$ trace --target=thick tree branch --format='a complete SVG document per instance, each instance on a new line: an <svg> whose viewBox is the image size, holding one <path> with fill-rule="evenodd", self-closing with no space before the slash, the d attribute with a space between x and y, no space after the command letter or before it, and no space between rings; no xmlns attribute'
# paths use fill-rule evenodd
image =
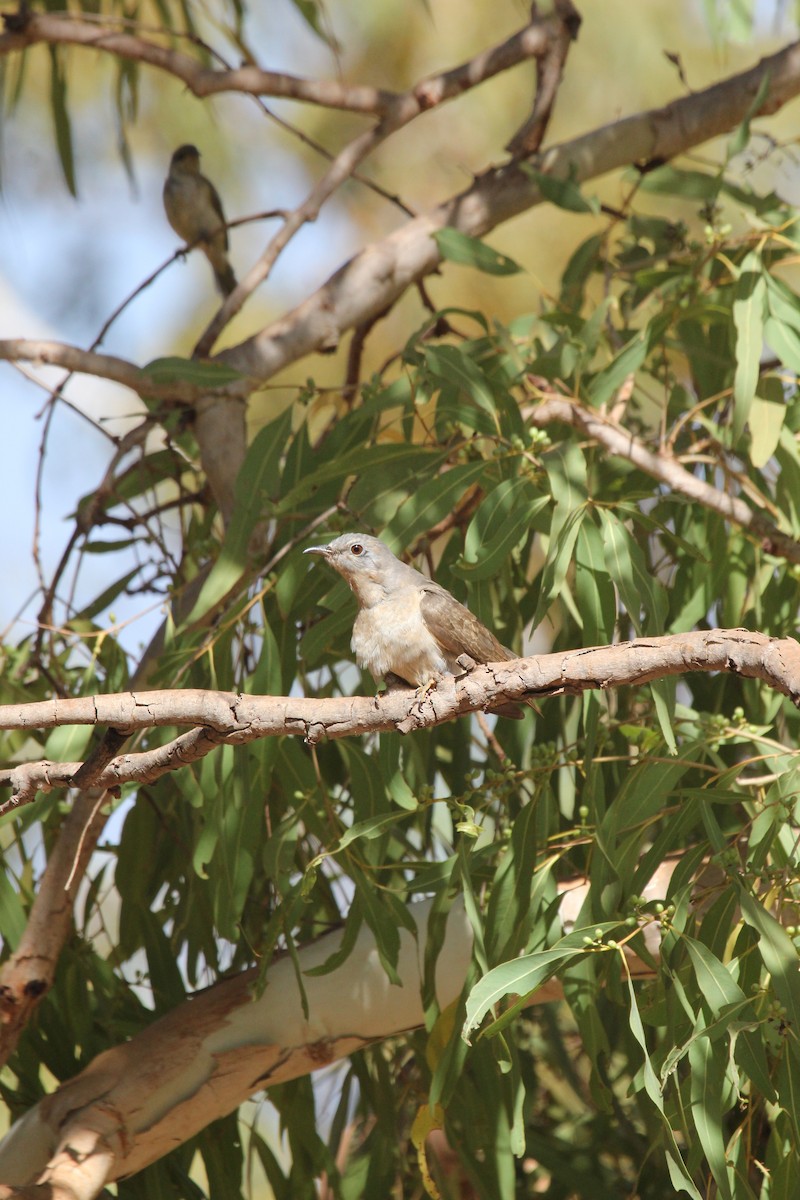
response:
<svg viewBox="0 0 800 1200"><path fill-rule="evenodd" d="M309 1014L305 1016L298 975L324 963L341 945L342 931L327 935L299 951L297 967L288 955L269 966L266 991L256 999L252 993L259 971L250 970L200 993L129 1041L101 1054L81 1073L28 1112L0 1145L0 1181L15 1186L36 1183L73 1189L73 1200L90 1200L108 1180L137 1172L255 1093L271 1085L304 1075L384 1038L421 1025L425 1016L420 995L430 900L409 909L420 931L417 939L403 928L397 969L402 985L390 983L370 931L363 927L345 964L321 977L301 975ZM449 914L444 944L436 965L436 993L442 1008L455 999L462 989L471 957L472 933L461 902Z"/></svg>
<svg viewBox="0 0 800 1200"><path fill-rule="evenodd" d="M671 491L718 513L727 520L739 526L757 538L766 552L794 563L800 563L800 542L778 528L765 516L752 510L745 501L705 482L688 470L670 453L652 451L626 429L597 410L589 409L574 399L552 395L548 381L532 381L547 390L547 399L526 411L525 418L538 428L545 428L554 422L563 423L581 431L614 455L624 459L669 487Z"/></svg>
<svg viewBox="0 0 800 1200"><path fill-rule="evenodd" d="M761 680L800 706L800 643L791 638L777 639L744 630L715 630L633 640L619 645L582 649L481 666L459 678L444 678L421 699L404 688L375 697L305 698L237 695L203 690L135 692L0 706L0 729L44 729L67 725L108 725L122 733L164 726L190 726L190 731L159 747L136 754L119 755L94 777L94 785L114 790L126 783L145 783L208 754L217 744L244 744L265 736L298 735L310 743L380 731L411 732L504 702L640 684L660 678L698 671L726 671ZM0 786L11 786L13 795L0 809L0 814L34 799L37 791L69 786L81 763L35 762L0 770Z"/></svg>
<svg viewBox="0 0 800 1200"><path fill-rule="evenodd" d="M289 956L277 960L268 968L266 989L259 998L252 995L258 972L251 970L224 981L190 999L132 1039L101 1054L85 1070L26 1113L0 1144L0 1179L10 1187L0 1189L0 1200L51 1199L46 1187L60 1188L74 1200L92 1200L105 1182L139 1171L263 1088L310 1073L373 1042L422 1025L424 1015L420 995L430 900L410 907L418 928L417 940L402 929L398 971L402 986L390 985L371 933L363 927L346 962L328 975L314 977L305 973L327 960L341 944L342 931L329 934L298 952L297 970ZM436 994L442 1008L461 993L472 953L473 931L460 899L449 913L443 945L436 962ZM586 879L560 882L559 916L565 932L573 928L589 889ZM677 859L661 863L642 890L646 900L665 900ZM561 982L551 979L528 998L533 1005L562 997ZM657 957L660 939L659 923L645 920L641 927L648 953ZM634 976L652 975L652 968L627 947L628 968ZM711 880L703 867L696 881L696 896L721 882L718 870ZM306 1018L297 979L301 972L308 1005Z"/></svg>

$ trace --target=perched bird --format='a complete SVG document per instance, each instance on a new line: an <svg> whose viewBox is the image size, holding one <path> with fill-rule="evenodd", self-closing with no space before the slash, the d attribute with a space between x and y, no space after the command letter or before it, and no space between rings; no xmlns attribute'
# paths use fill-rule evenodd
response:
<svg viewBox="0 0 800 1200"><path fill-rule="evenodd" d="M360 667L369 670L375 680L392 676L415 687L429 686L440 676L465 673L458 660L463 655L477 663L508 661L518 657L442 586L400 561L381 540L365 534L345 533L326 545L309 547L304 553L317 554L344 577L359 603L350 644ZM521 717L519 706L508 703L493 710L504 716Z"/></svg>
<svg viewBox="0 0 800 1200"><path fill-rule="evenodd" d="M228 239L223 210L218 193L209 180L199 172L200 154L195 146L188 144L180 146L173 154L163 191L163 201L168 221L177 234L189 244L199 244L213 268L217 285L221 293L226 296L236 288L236 278L227 257Z"/></svg>

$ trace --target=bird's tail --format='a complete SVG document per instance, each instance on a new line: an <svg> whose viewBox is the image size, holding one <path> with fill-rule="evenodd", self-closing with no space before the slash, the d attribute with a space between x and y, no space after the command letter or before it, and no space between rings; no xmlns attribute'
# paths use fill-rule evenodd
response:
<svg viewBox="0 0 800 1200"><path fill-rule="evenodd" d="M234 273L229 263L225 263L225 265L215 265L214 268L215 279L218 287L223 296L227 296L237 287L237 281Z"/></svg>

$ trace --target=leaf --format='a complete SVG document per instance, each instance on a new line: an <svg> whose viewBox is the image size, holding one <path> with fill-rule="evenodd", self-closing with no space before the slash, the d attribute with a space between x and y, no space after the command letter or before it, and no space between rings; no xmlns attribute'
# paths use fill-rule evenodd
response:
<svg viewBox="0 0 800 1200"><path fill-rule="evenodd" d="M601 938L619 928L619 921L611 921L572 931L566 935L552 948L529 954L500 965L487 972L468 994L466 1005L466 1017L461 1036L468 1042L470 1033L478 1026L485 1015L493 1006L510 994L518 997L502 1015L482 1032L482 1036L494 1036L524 1007L528 1004L533 993L555 974L560 965L586 953L586 939Z"/></svg>
<svg viewBox="0 0 800 1200"><path fill-rule="evenodd" d="M249 448L238 475L236 485L236 505L219 555L203 585L195 605L183 622L181 627L189 627L217 605L240 583L248 562L247 553L250 537L257 522L264 515L270 499L275 493L279 476L279 461L285 451L286 441L290 435L292 416L289 408L282 416L259 431Z"/></svg>
<svg viewBox="0 0 800 1200"><path fill-rule="evenodd" d="M477 404L496 419L497 407L492 390L486 377L466 351L457 347L448 345L426 346L425 359L433 374L454 384Z"/></svg>
<svg viewBox="0 0 800 1200"><path fill-rule="evenodd" d="M752 119L757 115L769 91L772 73L767 68L763 73L756 93L743 119L729 140L727 148L727 159L729 160L744 151L750 139L750 127ZM750 40L752 32L752 10L746 12L741 4L731 6L729 11L732 24L731 29L732 36L746 42Z"/></svg>
<svg viewBox="0 0 800 1200"><path fill-rule="evenodd" d="M599 513L604 535L605 558L607 571L618 588L628 616L638 636L648 633L661 633L666 612L666 598L663 587L653 577L645 562L642 552L631 535L619 519L607 509L600 509Z"/></svg>
<svg viewBox="0 0 800 1200"><path fill-rule="evenodd" d="M565 179L537 171L528 164L523 162L522 169L535 182L544 198L564 210L576 213L597 215L600 211L600 200L595 196L587 198L581 193L580 188L573 178Z"/></svg>
<svg viewBox="0 0 800 1200"><path fill-rule="evenodd" d="M733 1200L731 1181L726 1159L726 1140L723 1128L723 1115L732 1105L732 1089L726 1086L727 1048L721 1043L715 1043L703 1038L694 1041L689 1048L689 1059L691 1068L690 1085L693 1124L721 1196L725 1200Z"/></svg>
<svg viewBox="0 0 800 1200"><path fill-rule="evenodd" d="M800 374L800 332L791 325L779 322L770 316L764 324L764 338L767 344L774 352L783 364L795 373Z"/></svg>
<svg viewBox="0 0 800 1200"><path fill-rule="evenodd" d="M769 314L779 324L791 326L795 330L800 331L800 299L788 286L783 280L767 272L763 275L766 288L766 301Z"/></svg>
<svg viewBox="0 0 800 1200"><path fill-rule="evenodd" d="M218 388L245 378L243 374L226 364L218 362L187 359L179 356L166 356L151 361L142 369L154 382L161 385L176 382L186 382L199 387Z"/></svg>
<svg viewBox="0 0 800 1200"><path fill-rule="evenodd" d="M599 269L601 261L601 251L606 239L606 234L595 234L583 242L573 253L562 276L561 303L568 307L579 309L583 293L584 285L594 271Z"/></svg>
<svg viewBox="0 0 800 1200"><path fill-rule="evenodd" d="M651 1061L649 1049L637 1003L633 982L628 971L624 968L628 994L629 1026L632 1034L642 1051L643 1059L640 1074L642 1084L647 1095L656 1108L662 1119L666 1144L665 1153L669 1172L676 1191L686 1191L693 1200L703 1200L694 1184L684 1162L676 1142L671 1120L666 1110L663 1095Z"/></svg>
<svg viewBox="0 0 800 1200"><path fill-rule="evenodd" d="M763 343L766 290L760 253L754 249L744 258L735 287L732 311L736 333L735 352L733 436L735 443L740 439L749 415L758 380Z"/></svg>
<svg viewBox="0 0 800 1200"><path fill-rule="evenodd" d="M533 487L527 479L520 477L503 481L490 492L480 505L467 530L464 546L464 557L454 568L455 573L469 581L484 580L494 576L500 571L510 553L528 536L534 516L551 502L549 496L536 497Z"/></svg>
<svg viewBox="0 0 800 1200"><path fill-rule="evenodd" d="M754 928L758 935L758 950L767 970L771 975L774 991L787 1013L787 1020L795 1031L800 1030L800 976L798 972L797 951L791 938L774 916L743 887L738 886L743 919Z"/></svg>
<svg viewBox="0 0 800 1200"><path fill-rule="evenodd" d="M640 190L652 193L680 196L685 199L694 199L707 201L717 198L722 182L719 174L712 175L705 172L693 170L681 170L668 164L655 170L637 174Z"/></svg>
<svg viewBox="0 0 800 1200"><path fill-rule="evenodd" d="M496 275L508 275L519 273L522 269L513 259L497 251L479 239L465 234L451 227L447 227L433 233L433 237L436 242L442 258L459 264L471 266L485 273Z"/></svg>
<svg viewBox="0 0 800 1200"><path fill-rule="evenodd" d="M635 373L644 361L649 351L651 335L651 326L644 330L636 332L609 365L595 375L588 388L588 398L593 407L599 407L609 401L631 374Z"/></svg>
<svg viewBox="0 0 800 1200"><path fill-rule="evenodd" d="M71 194L76 198L77 192L71 125L66 102L67 91L66 76L63 65L62 47L51 44L48 48L50 59L50 96L57 147L65 181Z"/></svg>
<svg viewBox="0 0 800 1200"><path fill-rule="evenodd" d="M386 830L395 826L405 817L412 815L416 810L384 813L357 822L344 833L330 853L335 854L358 840L370 840L378 837Z"/></svg>
<svg viewBox="0 0 800 1200"><path fill-rule="evenodd" d="M281 498L275 509L275 515L294 514L300 504L315 494L324 484L343 481L351 476L363 480L368 471L379 475L383 466L404 467L409 475L425 466L432 471L446 456L446 451L434 450L414 445L382 443L366 450L362 445L324 462L316 470L308 473L305 478L290 488ZM291 408L288 413L291 418Z"/></svg>
<svg viewBox="0 0 800 1200"><path fill-rule="evenodd" d="M26 915L19 895L12 885L6 868L0 875L0 933L6 946L14 952L26 926Z"/></svg>
<svg viewBox="0 0 800 1200"><path fill-rule="evenodd" d="M139 573L140 568L136 567L115 581L106 588L79 612L74 615L73 622L93 620L98 614L102 613L124 592L128 585Z"/></svg>
<svg viewBox="0 0 800 1200"><path fill-rule="evenodd" d="M780 380L773 377L769 377L760 381L759 393L753 399L750 412L750 459L755 467L761 469L769 462L776 450L787 413L787 405L783 396L783 386Z"/></svg>
<svg viewBox="0 0 800 1200"><path fill-rule="evenodd" d="M469 490L480 482L487 469L487 463L480 461L456 466L449 470L435 475L418 489L413 490L403 502L381 536L395 546L407 546L423 533L435 526L444 516L453 511Z"/></svg>
<svg viewBox="0 0 800 1200"><path fill-rule="evenodd" d="M645 563L644 555L628 531L615 515L602 508L599 513L605 535L604 539L607 570L617 587L637 636L642 636L646 633L662 633L667 607L666 595L660 582L651 575ZM676 753L675 735L672 726L672 712L674 708L674 682L667 680L654 680L650 685L656 711L664 738L671 753Z"/></svg>

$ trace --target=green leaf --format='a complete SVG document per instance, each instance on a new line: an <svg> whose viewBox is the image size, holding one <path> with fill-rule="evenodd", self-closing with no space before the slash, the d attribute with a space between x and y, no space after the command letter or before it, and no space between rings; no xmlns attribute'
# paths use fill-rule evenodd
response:
<svg viewBox="0 0 800 1200"><path fill-rule="evenodd" d="M221 362L191 360L178 356L168 356L152 360L144 366L143 370L155 383L160 385L176 382L186 382L199 387L218 388L245 378L244 374Z"/></svg>
<svg viewBox="0 0 800 1200"><path fill-rule="evenodd" d="M468 353L463 349L445 344L425 347L425 359L433 374L454 384L485 411L497 418L497 407L492 390L486 377Z"/></svg>
<svg viewBox="0 0 800 1200"><path fill-rule="evenodd" d="M355 823L342 836L331 853L334 854L344 849L352 843L359 840L370 840L378 837L386 830L395 826L405 817L412 815L411 811L400 812L392 811L393 812L380 814Z"/></svg>
<svg viewBox="0 0 800 1200"><path fill-rule="evenodd" d="M721 185L721 175L692 170L684 170L667 165L643 174L637 173L640 189L645 192L679 196L686 199L709 201L717 198Z"/></svg>
<svg viewBox="0 0 800 1200"><path fill-rule="evenodd" d="M485 273L496 275L508 275L518 273L523 269L512 259L494 249L479 239L462 233L450 226L432 233L442 258L459 264L471 266Z"/></svg>
<svg viewBox="0 0 800 1200"><path fill-rule="evenodd" d="M666 1145L665 1154L668 1170L675 1190L686 1191L693 1200L703 1200L691 1178L676 1142L669 1114L667 1113L661 1088L650 1058L650 1052L638 1006L632 979L626 970L626 981L628 997L629 1026L632 1034L641 1049L643 1058L640 1070L640 1079L646 1093L661 1117L663 1125Z"/></svg>
<svg viewBox="0 0 800 1200"><path fill-rule="evenodd" d="M748 108L747 113L729 140L727 148L728 161L745 150L750 140L750 127L752 119L758 114L769 91L772 73L767 68L762 75L756 94ZM752 34L752 10L745 12L742 3L732 5L729 11L732 24L731 31L733 37L743 41L749 41Z"/></svg>
<svg viewBox="0 0 800 1200"><path fill-rule="evenodd" d="M600 211L600 200L596 197L586 198L573 178L565 179L537 171L528 164L524 162L521 166L524 173L534 180L544 198L564 210L576 213L597 215Z"/></svg>
<svg viewBox="0 0 800 1200"><path fill-rule="evenodd" d="M646 330L639 331L632 336L622 350L617 354L609 365L595 375L588 388L588 398L593 407L597 408L609 401L630 375L635 373L643 363L650 349L651 330L649 326Z"/></svg>
<svg viewBox="0 0 800 1200"><path fill-rule="evenodd" d="M406 546L433 527L456 507L470 489L480 482L487 469L486 462L480 461L456 466L430 479L419 488L412 491L400 506L381 536L394 546Z"/></svg>
<svg viewBox="0 0 800 1200"><path fill-rule="evenodd" d="M734 289L733 318L736 334L735 353L733 439L738 443L748 419L759 376L760 362L763 345L766 290L760 253L755 249L745 257Z"/></svg>
<svg viewBox="0 0 800 1200"><path fill-rule="evenodd" d="M534 516L551 502L549 496L537 497L530 482L523 477L501 481L481 503L467 530L464 547L464 557L453 570L468 581L484 580L497 575L510 553L528 536Z"/></svg>
<svg viewBox="0 0 800 1200"><path fill-rule="evenodd" d="M739 886L739 893L743 919L758 933L758 949L767 971L771 974L773 988L782 1005L786 1008L787 1020L794 1030L800 1030L800 979L797 950L792 940L783 927L767 909L750 895L743 886Z"/></svg>
<svg viewBox="0 0 800 1200"><path fill-rule="evenodd" d="M800 375L800 332L790 324L781 323L771 317L766 320L764 327L764 339L784 365L794 372Z"/></svg>
<svg viewBox="0 0 800 1200"><path fill-rule="evenodd" d="M487 1012L508 995L518 997L501 1017L490 1024L481 1035L494 1036L524 1007L530 1003L531 996L549 979L554 975L560 965L586 953L586 939L601 938L619 928L619 921L611 921L572 931L563 937L553 948L535 952L502 964L487 972L468 994L466 1005L466 1017L461 1036L469 1043L471 1032L476 1029Z"/></svg>
<svg viewBox="0 0 800 1200"><path fill-rule="evenodd" d="M49 45L48 49L50 57L50 96L57 147L64 177L71 195L77 196L77 189L71 125L66 102L67 94L66 75L63 64L63 48L57 45Z"/></svg>
<svg viewBox="0 0 800 1200"><path fill-rule="evenodd" d="M0 872L0 932L4 942L11 951L15 950L26 926L26 914L19 894L14 888L7 870Z"/></svg>
<svg viewBox="0 0 800 1200"><path fill-rule="evenodd" d="M351 477L363 481L368 472L373 472L377 479L384 467L404 469L408 476L424 467L431 472L446 456L446 451L433 450L415 445L382 443L370 447L366 453L363 445L337 456L332 460L327 459L317 468L283 494L275 510L276 515L294 514L298 507L322 488L324 484L341 482ZM288 412L291 419L291 408Z"/></svg>
<svg viewBox="0 0 800 1200"><path fill-rule="evenodd" d="M292 416L288 408L282 416L259 431L249 448L238 475L236 485L236 505L221 550L193 608L184 621L181 627L189 627L221 602L241 581L248 564L248 546L255 524L264 517L278 486L280 460L284 452L291 428Z"/></svg>
<svg viewBox="0 0 800 1200"><path fill-rule="evenodd" d="M750 411L750 457L754 466L759 469L765 467L772 457L778 445L787 412L787 405L784 398L782 381L774 377L767 377L760 381L757 395L753 399Z"/></svg>
<svg viewBox="0 0 800 1200"><path fill-rule="evenodd" d="M608 572L619 590L629 618L638 636L648 633L662 633L667 604L663 587L653 576L645 561L642 551L626 528L613 513L606 509L600 509L599 513L604 535L605 559Z"/></svg>
<svg viewBox="0 0 800 1200"><path fill-rule="evenodd" d="M731 1181L726 1159L726 1140L723 1128L723 1116L732 1105L732 1089L726 1086L727 1047L721 1042L714 1043L704 1038L695 1040L689 1048L689 1059L691 1068L690 1085L693 1124L706 1156L721 1197L725 1200L733 1200Z"/></svg>

